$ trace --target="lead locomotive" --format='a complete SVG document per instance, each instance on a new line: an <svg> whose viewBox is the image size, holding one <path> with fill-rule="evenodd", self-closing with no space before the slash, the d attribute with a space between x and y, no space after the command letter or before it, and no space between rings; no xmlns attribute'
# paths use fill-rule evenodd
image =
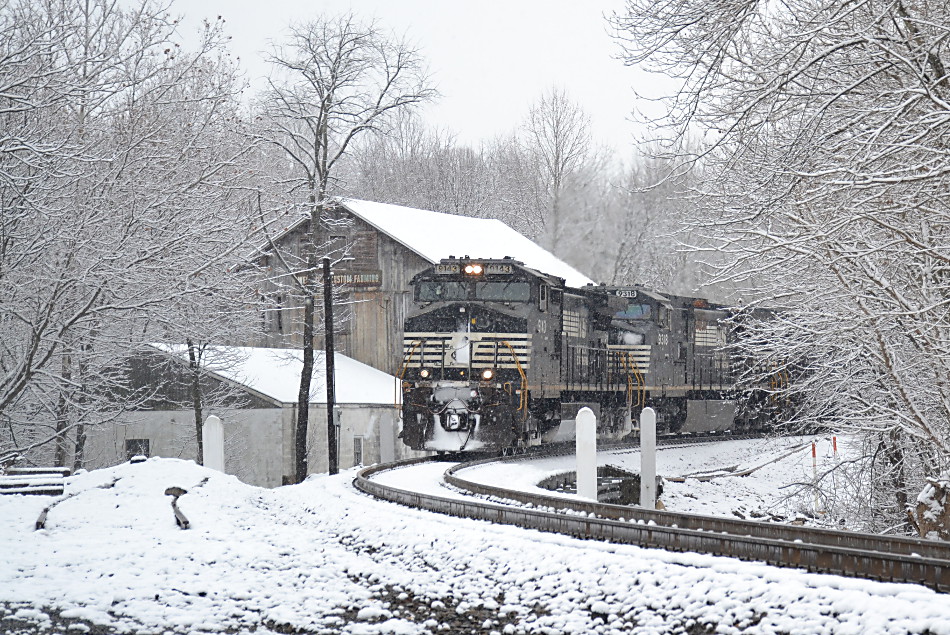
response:
<svg viewBox="0 0 950 635"><path fill-rule="evenodd" d="M443 451L520 451L529 446L572 438L576 411L585 406L596 412L600 438L618 440L634 433L641 408L651 406L658 412L658 426L666 433L733 428L751 423L745 418L735 419L733 361L726 352L728 311L701 299L658 294L640 287L567 287L562 279L529 268L512 259L449 259L416 275L411 282L415 305L405 322L404 359L400 374L403 390L403 441L413 449Z"/></svg>

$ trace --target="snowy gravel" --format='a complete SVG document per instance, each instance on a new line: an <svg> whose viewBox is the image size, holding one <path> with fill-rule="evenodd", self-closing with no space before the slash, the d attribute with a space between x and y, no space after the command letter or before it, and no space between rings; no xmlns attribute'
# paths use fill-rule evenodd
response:
<svg viewBox="0 0 950 635"><path fill-rule="evenodd" d="M67 490L71 496L49 511L46 530L32 529L48 497L0 496L0 614L0 625L21 624L40 633L45 620L73 619L73 632L191 633L195 632L408 633L468 632L501 633L950 633L950 597L913 585L884 584L780 569L728 559L598 543L411 510L369 498L352 488L353 471L333 477L317 476L300 485L265 491L182 460L154 459L71 477ZM188 531L176 527L165 489L173 484L189 490L178 503L193 525Z"/></svg>

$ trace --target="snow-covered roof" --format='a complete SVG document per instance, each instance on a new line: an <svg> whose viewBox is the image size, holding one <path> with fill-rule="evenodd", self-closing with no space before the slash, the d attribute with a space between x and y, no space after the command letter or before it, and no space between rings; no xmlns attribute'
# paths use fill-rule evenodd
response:
<svg viewBox="0 0 950 635"><path fill-rule="evenodd" d="M301 350L251 347L219 347L208 347L205 352L206 368L211 372L229 381L246 387L266 397L282 403L296 403L303 364ZM398 379L340 353L334 355L336 380L335 400L340 404L394 404L400 395ZM314 371L311 386L311 403L326 403L325 356L323 351L314 351ZM187 360L187 348L183 345L153 344L158 349Z"/></svg>
<svg viewBox="0 0 950 635"><path fill-rule="evenodd" d="M569 286L578 287L593 283L591 279L499 220L467 217L374 202L346 198L341 200L342 205L355 215L419 255L434 264L449 256L494 259L509 256L538 271L563 278Z"/></svg>

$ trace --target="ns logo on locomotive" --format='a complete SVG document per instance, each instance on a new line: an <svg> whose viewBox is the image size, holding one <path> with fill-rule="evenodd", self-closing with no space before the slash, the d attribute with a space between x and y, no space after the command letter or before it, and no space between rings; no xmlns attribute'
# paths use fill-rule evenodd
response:
<svg viewBox="0 0 950 635"><path fill-rule="evenodd" d="M529 446L573 438L574 417L580 408L589 407L597 414L599 437L616 441L635 434L640 410L649 405L658 412L658 428L668 433L742 428L754 422L735 416L732 358L726 353L728 310L701 299L660 294L641 287L567 287L562 279L527 267L514 259L446 259L412 278L413 306L405 322L404 359L400 374L403 392L403 442L415 450L520 452Z"/></svg>

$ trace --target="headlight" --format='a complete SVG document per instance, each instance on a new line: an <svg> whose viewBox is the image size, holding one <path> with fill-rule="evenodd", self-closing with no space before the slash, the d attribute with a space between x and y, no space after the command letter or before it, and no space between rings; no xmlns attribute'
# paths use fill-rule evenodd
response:
<svg viewBox="0 0 950 635"><path fill-rule="evenodd" d="M471 275L478 275L483 272L483 268L481 264L473 263L465 266L464 269L465 273Z"/></svg>
<svg viewBox="0 0 950 635"><path fill-rule="evenodd" d="M490 380L494 377L495 373L493 369L485 369L481 374L482 379L486 381Z"/></svg>
<svg viewBox="0 0 950 635"><path fill-rule="evenodd" d="M424 379L426 379L430 377L430 371L427 369L422 369L420 372L420 377Z"/></svg>

